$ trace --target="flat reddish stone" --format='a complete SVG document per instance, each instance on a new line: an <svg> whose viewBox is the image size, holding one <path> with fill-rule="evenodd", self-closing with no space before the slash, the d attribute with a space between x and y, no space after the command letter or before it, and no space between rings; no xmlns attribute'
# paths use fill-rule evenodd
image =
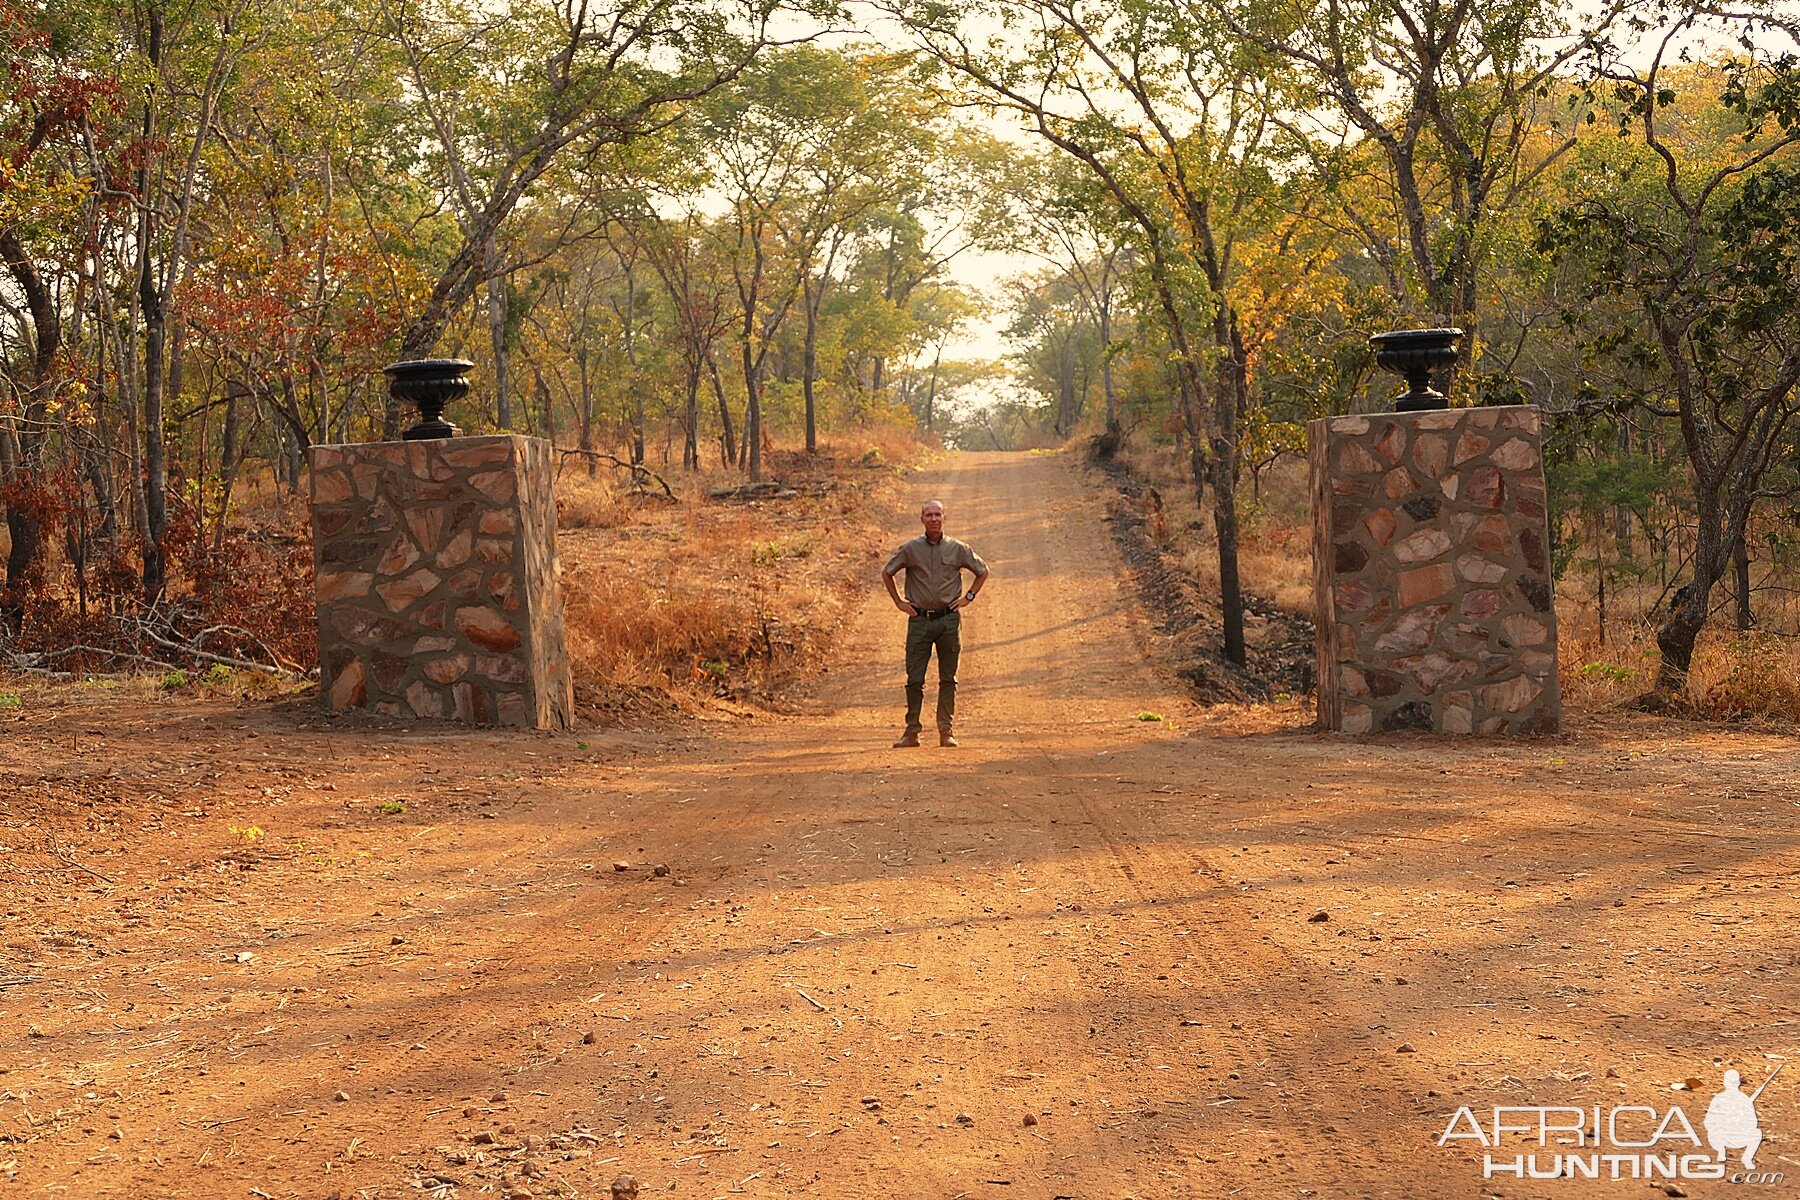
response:
<svg viewBox="0 0 1800 1200"><path fill-rule="evenodd" d="M1503 506L1506 496L1506 489L1500 470L1491 466L1481 466L1470 470L1467 474L1464 496L1467 503L1476 507L1497 509Z"/></svg>
<svg viewBox="0 0 1800 1200"><path fill-rule="evenodd" d="M406 536L395 536L390 540L377 565L377 570L381 575L390 577L399 575L412 568L422 558L418 549Z"/></svg>
<svg viewBox="0 0 1800 1200"><path fill-rule="evenodd" d="M514 472L509 469L476 473L469 477L469 484L495 503L507 503L513 501L516 495L516 478Z"/></svg>
<svg viewBox="0 0 1800 1200"><path fill-rule="evenodd" d="M1467 679L1475 670L1474 664L1452 656L1442 651L1435 650L1424 654L1396 659L1394 667L1408 675L1420 690L1428 694L1437 692L1446 685Z"/></svg>
<svg viewBox="0 0 1800 1200"><path fill-rule="evenodd" d="M1479 456L1487 450L1490 444L1489 439L1473 432L1466 431L1457 440L1454 456L1455 465L1460 466Z"/></svg>
<svg viewBox="0 0 1800 1200"><path fill-rule="evenodd" d="M491 722L493 713L486 690L469 682L455 684L452 690L455 716L457 720L475 724L487 724Z"/></svg>
<svg viewBox="0 0 1800 1200"><path fill-rule="evenodd" d="M1374 603L1375 593L1368 584L1354 579L1336 581L1334 586L1336 603L1339 610L1345 612L1354 612L1366 610Z"/></svg>
<svg viewBox="0 0 1800 1200"><path fill-rule="evenodd" d="M474 668L477 673L499 683L521 684L527 681L526 665L518 655L476 655Z"/></svg>
<svg viewBox="0 0 1800 1200"><path fill-rule="evenodd" d="M363 707L367 697L365 671L360 661L353 657L332 683L329 695L331 706L336 709Z"/></svg>
<svg viewBox="0 0 1800 1200"><path fill-rule="evenodd" d="M1539 460L1537 451L1525 439L1515 438L1504 443L1489 456L1492 463L1508 471L1521 472L1537 466Z"/></svg>
<svg viewBox="0 0 1800 1200"><path fill-rule="evenodd" d="M1392 626L1375 643L1375 650L1386 653L1423 651L1435 641L1440 624L1450 610L1447 605L1429 605L1401 612L1395 619Z"/></svg>
<svg viewBox="0 0 1800 1200"><path fill-rule="evenodd" d="M466 529L455 534L438 554L435 561L438 568L448 570L461 566L469 561L473 538L472 532Z"/></svg>
<svg viewBox="0 0 1800 1200"><path fill-rule="evenodd" d="M1345 475L1376 474L1384 470L1384 464L1374 457L1357 442L1351 441L1343 444L1339 449L1337 457L1338 470Z"/></svg>
<svg viewBox="0 0 1800 1200"><path fill-rule="evenodd" d="M340 470L320 470L315 467L312 480L312 500L314 504L333 504L349 500L353 493L351 481L347 473Z"/></svg>
<svg viewBox="0 0 1800 1200"><path fill-rule="evenodd" d="M461 438L447 445L440 453L439 459L448 466L460 469L468 469L510 463L514 452L513 439L504 435L484 438Z"/></svg>
<svg viewBox="0 0 1800 1200"><path fill-rule="evenodd" d="M444 716L445 708L442 695L422 681L414 681L406 690L406 699L409 707L414 715L421 718L440 718Z"/></svg>
<svg viewBox="0 0 1800 1200"><path fill-rule="evenodd" d="M335 571L320 571L316 577L316 597L318 602L323 604L350 597L362 597L368 594L374 576L367 572L339 570Z"/></svg>
<svg viewBox="0 0 1800 1200"><path fill-rule="evenodd" d="M1509 526L1502 516L1492 515L1480 519L1468 536L1469 543L1476 549L1489 554L1506 555L1512 550L1512 542Z"/></svg>
<svg viewBox="0 0 1800 1200"><path fill-rule="evenodd" d="M1406 449L1407 441L1407 434L1405 426L1397 420L1389 423L1376 440L1373 447L1375 454L1389 464L1397 463Z"/></svg>
<svg viewBox="0 0 1800 1200"><path fill-rule="evenodd" d="M1392 510L1387 508L1379 508L1370 513L1364 520L1364 524L1376 549L1385 548L1397 529L1398 521Z"/></svg>
<svg viewBox="0 0 1800 1200"><path fill-rule="evenodd" d="M489 608L472 606L457 609L454 623L459 633L480 648L496 652L506 652L518 647L522 640L518 631L504 615Z"/></svg>
<svg viewBox="0 0 1800 1200"><path fill-rule="evenodd" d="M1499 683L1485 685L1476 690L1479 702L1483 708L1491 712L1518 714L1542 693L1542 688L1523 675L1519 675Z"/></svg>
<svg viewBox="0 0 1800 1200"><path fill-rule="evenodd" d="M1507 567L1482 558L1474 554L1465 554L1457 557L1456 564L1458 572L1465 580L1480 584L1493 584L1501 582L1507 574Z"/></svg>
<svg viewBox="0 0 1800 1200"><path fill-rule="evenodd" d="M461 678L468 671L471 664L470 656L466 654L459 654L427 660L422 669L425 675L439 684L449 684Z"/></svg>
<svg viewBox="0 0 1800 1200"><path fill-rule="evenodd" d="M1499 610L1501 598L1499 592L1489 589L1476 589L1469 592L1463 597L1461 608L1463 615L1473 619L1480 619L1492 616Z"/></svg>
<svg viewBox="0 0 1800 1200"><path fill-rule="evenodd" d="M391 611L402 613L430 593L441 581L441 576L424 567L401 579L382 584L375 589L386 603Z"/></svg>
<svg viewBox="0 0 1800 1200"><path fill-rule="evenodd" d="M1448 460L1449 446L1445 437L1435 433L1421 433L1413 442L1412 461L1421 476L1428 478L1436 478L1442 475Z"/></svg>
<svg viewBox="0 0 1800 1200"><path fill-rule="evenodd" d="M448 589L453 596L465 600L475 600L479 598L479 592L482 576L479 570L471 567L457 573L450 578Z"/></svg>
<svg viewBox="0 0 1800 1200"><path fill-rule="evenodd" d="M496 692L499 724L509 726L528 727L537 724L527 705L526 698L516 691L507 690Z"/></svg>
<svg viewBox="0 0 1800 1200"><path fill-rule="evenodd" d="M1394 545L1391 552L1397 561L1410 564L1430 561L1450 550L1452 546L1451 538L1444 530L1433 527L1427 527L1416 530Z"/></svg>
<svg viewBox="0 0 1800 1200"><path fill-rule="evenodd" d="M1438 563L1400 572L1399 577L1399 603L1404 608L1410 608L1416 605L1437 599L1447 594L1455 585L1454 573L1449 563Z"/></svg>
<svg viewBox="0 0 1800 1200"><path fill-rule="evenodd" d="M1449 692L1444 696L1440 714L1440 731L1450 734L1465 735L1473 732L1472 711L1472 697L1467 691Z"/></svg>
<svg viewBox="0 0 1800 1200"><path fill-rule="evenodd" d="M1548 636L1548 631L1543 620L1520 613L1513 613L1503 619L1502 628L1510 642L1516 647L1536 646L1545 642Z"/></svg>

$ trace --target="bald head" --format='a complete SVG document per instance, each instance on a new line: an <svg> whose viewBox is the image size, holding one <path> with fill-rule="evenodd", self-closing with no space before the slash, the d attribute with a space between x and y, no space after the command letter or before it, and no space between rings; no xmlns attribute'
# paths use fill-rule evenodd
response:
<svg viewBox="0 0 1800 1200"><path fill-rule="evenodd" d="M920 515L927 539L935 544L941 538L944 521L944 507L941 501L931 499L922 506Z"/></svg>

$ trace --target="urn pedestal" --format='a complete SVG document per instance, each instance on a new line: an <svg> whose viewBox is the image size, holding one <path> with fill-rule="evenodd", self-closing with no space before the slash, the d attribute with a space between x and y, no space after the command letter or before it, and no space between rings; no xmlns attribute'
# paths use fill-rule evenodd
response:
<svg viewBox="0 0 1800 1200"><path fill-rule="evenodd" d="M1352 733L1412 728L1454 734L1552 733L1560 728L1560 700L1541 446L1541 413L1531 406L1384 413L1314 420L1307 425L1313 503L1319 723L1323 729Z"/></svg>
<svg viewBox="0 0 1800 1200"><path fill-rule="evenodd" d="M362 709L403 718L449 718L475 724L567 730L572 725L573 705L557 570L552 447L543 439L501 436L315 446L310 451L322 698L331 710Z"/></svg>

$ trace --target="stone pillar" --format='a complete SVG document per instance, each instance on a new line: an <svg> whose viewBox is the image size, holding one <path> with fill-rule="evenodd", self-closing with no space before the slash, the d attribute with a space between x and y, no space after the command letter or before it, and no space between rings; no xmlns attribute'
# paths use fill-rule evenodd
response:
<svg viewBox="0 0 1800 1200"><path fill-rule="evenodd" d="M1307 425L1313 509L1320 726L1347 733L1414 728L1454 734L1554 733L1561 724L1541 445L1541 412L1530 406L1378 414L1313 420Z"/></svg>
<svg viewBox="0 0 1800 1200"><path fill-rule="evenodd" d="M322 696L333 710L367 708L393 717L453 718L475 724L567 730L572 725L573 705L556 560L552 449L544 439L498 435L437 440L313 446L310 454Z"/></svg>

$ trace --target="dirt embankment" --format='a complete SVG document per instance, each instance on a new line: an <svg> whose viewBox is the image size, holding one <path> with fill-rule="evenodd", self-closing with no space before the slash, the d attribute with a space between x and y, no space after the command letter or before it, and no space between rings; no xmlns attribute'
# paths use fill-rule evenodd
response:
<svg viewBox="0 0 1800 1200"><path fill-rule="evenodd" d="M1168 549L1161 494L1107 450L1102 438L1096 438L1088 456L1089 465L1106 479L1115 493L1106 503L1114 544L1160 631L1177 642L1182 660L1175 673L1189 684L1196 699L1205 704L1241 704L1307 694L1314 686L1313 623L1284 612L1264 598L1248 592L1243 595L1246 623L1246 663L1239 667L1222 654L1223 620L1216 590L1201 587Z"/></svg>

